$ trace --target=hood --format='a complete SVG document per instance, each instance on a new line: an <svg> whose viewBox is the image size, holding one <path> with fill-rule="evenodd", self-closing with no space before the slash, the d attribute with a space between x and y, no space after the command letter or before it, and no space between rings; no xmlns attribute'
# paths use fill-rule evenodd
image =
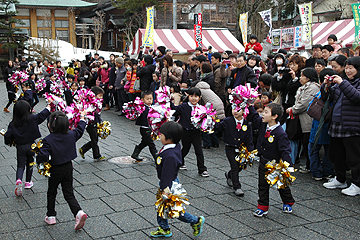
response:
<svg viewBox="0 0 360 240"><path fill-rule="evenodd" d="M199 88L200 89L210 89L210 86L207 82L201 81L197 83L195 87Z"/></svg>
<svg viewBox="0 0 360 240"><path fill-rule="evenodd" d="M145 67L148 67L151 73L155 72L156 66L157 65L150 64Z"/></svg>

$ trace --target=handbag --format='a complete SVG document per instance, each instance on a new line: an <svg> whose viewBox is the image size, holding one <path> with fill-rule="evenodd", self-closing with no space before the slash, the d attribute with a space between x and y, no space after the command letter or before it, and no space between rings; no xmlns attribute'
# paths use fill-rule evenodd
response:
<svg viewBox="0 0 360 240"><path fill-rule="evenodd" d="M286 132L288 136L289 140L298 140L302 139L302 131L299 117L297 115L293 117L292 114L286 121Z"/></svg>
<svg viewBox="0 0 360 240"><path fill-rule="evenodd" d="M322 110L325 104L323 101L324 100L319 99L316 97L315 97L312 102L307 111L307 114L311 117L319 121L320 121L321 116L322 114ZM329 105L329 110L325 117L325 122L328 122L330 119L332 113L332 109Z"/></svg>
<svg viewBox="0 0 360 240"><path fill-rule="evenodd" d="M130 89L131 83L131 79L130 81L126 81L125 86L124 84L124 89L127 93Z"/></svg>
<svg viewBox="0 0 360 240"><path fill-rule="evenodd" d="M134 91L139 91L140 89L140 80L138 79L136 79L133 86Z"/></svg>

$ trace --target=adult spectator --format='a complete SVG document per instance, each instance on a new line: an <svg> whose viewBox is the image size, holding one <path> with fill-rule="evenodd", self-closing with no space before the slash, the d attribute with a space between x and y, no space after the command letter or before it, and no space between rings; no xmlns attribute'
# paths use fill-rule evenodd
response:
<svg viewBox="0 0 360 240"><path fill-rule="evenodd" d="M330 149L329 154L335 170L335 178L330 179L329 182L323 184L324 187L329 189L340 188L346 188L341 191L344 195L354 196L360 194L360 162L359 158L360 152L360 114L360 57L354 57L347 60L345 70L346 76L345 78L335 75L331 81L327 77L321 87L321 98L326 101L330 93L330 101L333 105L332 115L329 129L330 141ZM348 167L351 171L351 185L347 188L346 177L346 171Z"/></svg>
<svg viewBox="0 0 360 240"><path fill-rule="evenodd" d="M109 62L109 66L110 68L115 67L115 57L116 59L115 54L111 53L113 54L110 54L109 58L110 58Z"/></svg>
<svg viewBox="0 0 360 240"><path fill-rule="evenodd" d="M172 83L177 82L175 83L180 83L182 78L182 68L180 68L173 64L173 60L171 56L170 55L166 55L163 57L164 67L161 73L161 84L159 85L163 86L168 85L166 86L171 86Z"/></svg>
<svg viewBox="0 0 360 240"><path fill-rule="evenodd" d="M99 82L99 86L104 90L104 94L103 97L105 106L104 111L110 110L110 106L109 104L110 100L109 95L109 74L111 69L106 61L105 62L103 57L99 57L99 62L101 63L100 68L99 68L97 73L98 77L97 81Z"/></svg>
<svg viewBox="0 0 360 240"><path fill-rule="evenodd" d="M126 70L124 66L124 59L121 57L119 57L115 59L115 84L115 88L118 105L118 110L120 111L120 115L121 115L125 114L122 112L124 103L128 102L128 96L125 91L124 88L125 83L124 79L126 78Z"/></svg>
<svg viewBox="0 0 360 240"><path fill-rule="evenodd" d="M279 54L279 53L274 56L275 61L273 61L273 64L272 71L268 73L272 74L271 75L276 75L274 74L278 73L279 69L280 69L286 66L285 63L285 56L283 54ZM275 77L277 76L273 76Z"/></svg>
<svg viewBox="0 0 360 240"><path fill-rule="evenodd" d="M350 52L349 48L343 47L345 48L340 48L337 52L338 54L343 55L347 58L351 57L350 56Z"/></svg>
<svg viewBox="0 0 360 240"><path fill-rule="evenodd" d="M166 52L166 47L164 46L159 46L157 47L158 53L158 57L156 58L163 58L165 56Z"/></svg>
<svg viewBox="0 0 360 240"><path fill-rule="evenodd" d="M208 49L207 56L210 63L210 64L214 64L212 62L212 54L213 54L212 50L212 46L209 46Z"/></svg>
<svg viewBox="0 0 360 240"><path fill-rule="evenodd" d="M8 109L11 104L15 99L15 89L14 85L9 82L9 79L16 70L12 60L9 60L8 63L7 67L5 68L3 73L6 85L6 87L8 94L8 102L4 109L4 112L10 112Z"/></svg>
<svg viewBox="0 0 360 240"><path fill-rule="evenodd" d="M99 53L95 53L94 56L94 61L98 61L100 56L99 57Z"/></svg>
<svg viewBox="0 0 360 240"><path fill-rule="evenodd" d="M326 67L326 63L325 60L320 58L321 59L316 59L315 64L315 70L317 71L318 75L319 75L322 70Z"/></svg>
<svg viewBox="0 0 360 240"><path fill-rule="evenodd" d="M195 48L195 53L194 53L196 57L203 54L203 52L202 47L199 47Z"/></svg>
<svg viewBox="0 0 360 240"><path fill-rule="evenodd" d="M45 80L49 80L50 78L50 74L53 74L53 71L50 70L50 73L48 70L50 65L48 61L46 60L44 60L43 65L41 69L41 71Z"/></svg>
<svg viewBox="0 0 360 240"><path fill-rule="evenodd" d="M195 61L196 57L191 56L187 59L189 59L189 70L188 79L191 81L197 81L198 77L197 73L198 67L199 66L197 66Z"/></svg>
<svg viewBox="0 0 360 240"><path fill-rule="evenodd" d="M317 71L313 68L306 68L301 71L300 79L301 87L299 87L295 96L295 104L287 109L286 108L286 113L290 114L298 115L299 117L302 133L302 144L305 151L306 161L306 167L302 169L302 173L310 172L310 161L308 151L309 140L312 122L312 118L307 114L307 109L309 106L310 101L314 98L315 94L319 92L320 88ZM293 163L295 163L294 160L293 158Z"/></svg>
<svg viewBox="0 0 360 240"><path fill-rule="evenodd" d="M173 58L173 51L171 49L167 49L166 51L166 55L168 55Z"/></svg>
<svg viewBox="0 0 360 240"><path fill-rule="evenodd" d="M145 55L144 57L144 61L145 65L143 66L141 62L139 66L138 65L137 71L136 73L140 80L140 89L143 93L143 91L148 91L150 87L150 85L153 81L152 75L155 70L156 66L154 65L153 64L153 58L149 55Z"/></svg>
<svg viewBox="0 0 360 240"><path fill-rule="evenodd" d="M20 65L19 70L22 71L26 71L26 70L28 67L28 61L27 63L26 58L27 57L23 56L22 59L19 64Z"/></svg>
<svg viewBox="0 0 360 240"><path fill-rule="evenodd" d="M61 61L59 60L57 60L55 64L54 70L55 69L57 69L58 68L62 70L64 74L65 77L66 72L65 68L61 66Z"/></svg>
<svg viewBox="0 0 360 240"><path fill-rule="evenodd" d="M336 71L337 75L338 75L343 78L347 77L346 76L345 71L345 67L347 58L343 55L338 55L331 61L331 65L332 69Z"/></svg>
<svg viewBox="0 0 360 240"><path fill-rule="evenodd" d="M313 45L312 49L313 53L312 51L312 57L310 57L310 58L306 60L305 65L306 69L308 67L313 67L314 69L315 65L315 61L316 59L320 59L322 55L322 45L320 44L316 44L314 45Z"/></svg>
<svg viewBox="0 0 360 240"><path fill-rule="evenodd" d="M251 86L251 87L255 88L257 85L257 80L255 75L252 69L246 65L247 63L245 54L239 54L237 57L237 68L234 69L231 73L231 82L229 86L228 92L230 93L231 89L235 88L237 86L241 85L245 85L250 82Z"/></svg>
<svg viewBox="0 0 360 240"><path fill-rule="evenodd" d="M322 48L322 58L327 62L329 57L333 54L334 50L334 48L330 45L324 45Z"/></svg>
<svg viewBox="0 0 360 240"><path fill-rule="evenodd" d="M271 86L272 78L273 78L270 74L266 73L265 73L261 75L258 82L259 90L260 93L266 92L270 92L271 90ZM274 99L273 97L272 99Z"/></svg>
<svg viewBox="0 0 360 240"><path fill-rule="evenodd" d="M19 71L20 69L20 64L18 56L17 58L16 56L13 62L13 64L16 69L16 71Z"/></svg>
<svg viewBox="0 0 360 240"><path fill-rule="evenodd" d="M225 67L226 65L225 63L221 63L221 54L218 52L214 52L211 57L213 69L214 79L215 77L215 90L214 92L218 95L225 105L226 101L226 88L225 90L226 84L226 71Z"/></svg>
<svg viewBox="0 0 360 240"><path fill-rule="evenodd" d="M214 75L212 71L213 70L211 64L207 62L203 62L200 67L201 71L201 74L199 80L196 82L193 81L192 86L194 86L199 82L203 81L208 83L210 86L210 88L213 92L215 89L215 82Z"/></svg>

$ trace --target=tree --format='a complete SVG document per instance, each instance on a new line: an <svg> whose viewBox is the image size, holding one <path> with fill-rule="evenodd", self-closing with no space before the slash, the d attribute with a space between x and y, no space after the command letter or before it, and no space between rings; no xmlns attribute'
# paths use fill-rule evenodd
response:
<svg viewBox="0 0 360 240"><path fill-rule="evenodd" d="M0 42L3 43L2 48L4 49L8 49L10 59L14 59L14 49L24 49L25 45L26 37L20 34L17 36L16 32L18 32L22 29L14 27L15 23L16 24L24 25L24 22L20 19L15 18L17 12L15 9L15 5L19 2L16 0L1 0L0 5L0 11L4 12L4 16L0 21L0 28L6 30L1 38L0 36Z"/></svg>
<svg viewBox="0 0 360 240"><path fill-rule="evenodd" d="M97 11L95 12L97 16L94 16L92 19L94 23L94 25L92 28L94 32L95 41L94 48L97 52L100 48L102 39L102 32L104 32L105 28L105 13L102 11Z"/></svg>

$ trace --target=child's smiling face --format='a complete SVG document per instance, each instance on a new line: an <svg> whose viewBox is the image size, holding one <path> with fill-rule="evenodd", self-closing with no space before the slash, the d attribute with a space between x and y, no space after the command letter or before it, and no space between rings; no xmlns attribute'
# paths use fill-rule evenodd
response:
<svg viewBox="0 0 360 240"><path fill-rule="evenodd" d="M199 102L200 98L200 97L194 94L193 95L189 95L189 102L193 105L195 105Z"/></svg>

